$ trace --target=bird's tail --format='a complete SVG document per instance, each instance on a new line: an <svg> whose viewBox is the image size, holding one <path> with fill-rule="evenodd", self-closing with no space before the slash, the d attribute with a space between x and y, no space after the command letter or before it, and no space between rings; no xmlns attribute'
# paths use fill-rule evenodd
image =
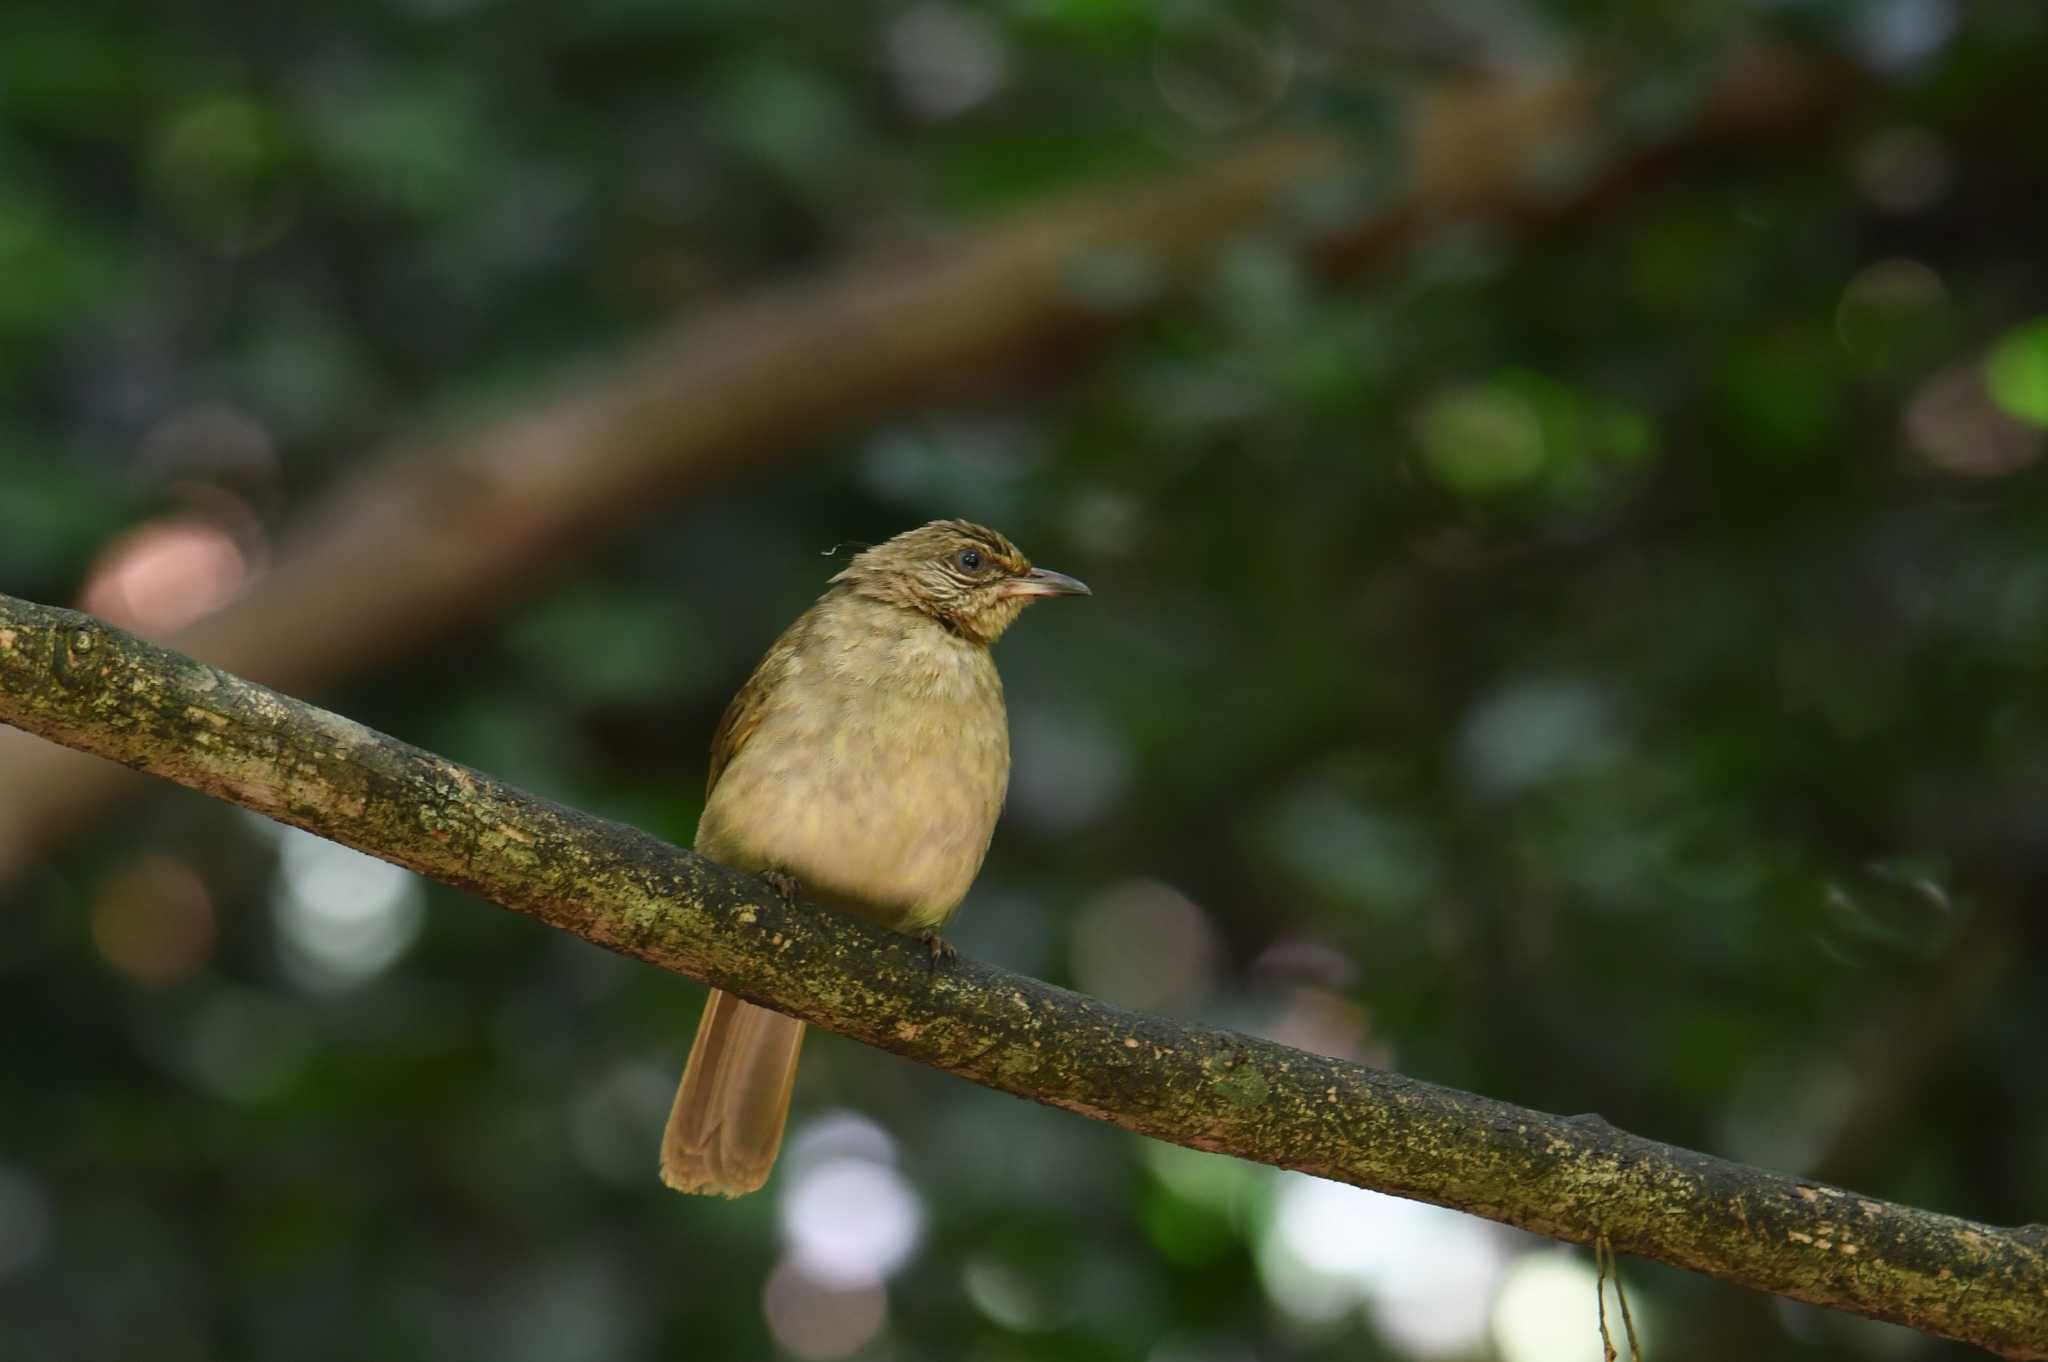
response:
<svg viewBox="0 0 2048 1362"><path fill-rule="evenodd" d="M709 996L663 1138L660 1165L662 1180L676 1191L734 1197L754 1191L766 1181L782 1142L805 1024L714 989Z"/></svg>

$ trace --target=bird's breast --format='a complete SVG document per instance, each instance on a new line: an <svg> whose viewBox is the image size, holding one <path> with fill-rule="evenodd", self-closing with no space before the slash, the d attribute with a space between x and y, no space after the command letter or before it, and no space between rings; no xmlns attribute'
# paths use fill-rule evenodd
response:
<svg viewBox="0 0 2048 1362"><path fill-rule="evenodd" d="M787 871L802 881L807 894L895 929L914 933L936 928L962 899L979 870L1003 803L1009 768L1007 724L1000 683L987 652L933 628L930 637L826 637L794 661L757 728L731 760L711 794L696 838L699 851L742 869Z"/></svg>

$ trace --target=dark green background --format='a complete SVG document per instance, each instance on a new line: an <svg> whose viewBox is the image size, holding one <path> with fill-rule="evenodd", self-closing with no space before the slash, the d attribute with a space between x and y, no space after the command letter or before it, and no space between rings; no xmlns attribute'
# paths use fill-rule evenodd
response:
<svg viewBox="0 0 2048 1362"><path fill-rule="evenodd" d="M87 3L0 8L0 591L72 603L131 525L227 521L253 554L394 435L458 426L576 383L666 320L825 261L900 259L1069 189L1108 194L1275 128L1340 132L1373 167L1432 82L1598 60L1622 75L1600 123L1615 148L1683 126L1737 44L1768 39L1843 85L1826 109L1740 143L1684 155L1542 231L1447 220L1341 283L1254 238L1112 345L887 416L648 516L414 653L319 699L375 726L561 799L688 841L715 719L762 649L835 568L823 551L947 514L990 521L1098 594L1031 614L1001 647L1018 757L1010 811L956 933L966 951L1124 1000L1358 1055L1419 1076L1998 1224L2048 1219L2048 810L2048 486L2037 463L2048 421L2048 14L2030 0L1232 6L1091 0L952 5L395 0L383 6ZM777 1215L817 1167L890 1156L923 1226L861 1358L1184 1362L1422 1356L1375 1318L1483 1314L1494 1261L1556 1253L1537 1241L1287 1189L1295 1180L1171 1151L814 1036L796 1103L804 1150L767 1194L735 1204L679 1200L654 1181L653 1149L702 990L435 889L395 963L323 985L292 952L292 868L263 824L193 796L160 791L19 878L0 913L0 1357L43 1358L770 1358L763 1289L790 1247ZM1961 1356L1924 1340L1633 1262L1626 1270L1658 1359ZM174 907L218 938L184 966L141 979L105 942ZM828 1298L787 1266L770 1301L835 1347L875 1289ZM1379 1283L1335 1286L1283 1251L1306 1206L1339 1225L1308 1245ZM1569 1354L1596 1357L1591 1289L1579 1291Z"/></svg>

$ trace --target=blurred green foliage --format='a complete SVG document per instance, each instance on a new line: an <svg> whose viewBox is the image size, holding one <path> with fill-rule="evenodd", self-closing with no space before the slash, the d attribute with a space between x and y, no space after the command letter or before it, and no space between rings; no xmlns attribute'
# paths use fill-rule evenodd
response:
<svg viewBox="0 0 2048 1362"><path fill-rule="evenodd" d="M89 4L0 8L0 590L70 602L142 522L227 526L248 563L388 435L456 427L602 369L655 324L820 261L894 258L1076 187L1106 194L1276 126L1335 129L1377 148L1429 81L1598 58L1626 72L1594 147L1555 148L1555 174L1685 123L1737 44L1764 36L1857 74L1841 108L1749 143L1684 156L1541 231L1444 221L1358 279L1333 284L1272 240L1247 240L1180 301L1097 355L884 417L784 468L664 510L419 654L321 698L366 722L577 805L689 839L712 725L755 658L834 569L826 550L944 514L988 520L1098 592L1086 605L1034 613L1002 647L1018 752L1011 811L956 933L965 950L1113 996L1393 1064L1413 1074L2001 1224L2048 1218L2048 1080L2044 1080L2048 769L2048 270L2047 15L2023 0L1273 5L1024 0L1000 4L326 2L282 8ZM1345 1292L1299 1182L1140 1143L823 1037L811 1044L780 1190L733 1205L679 1200L654 1181L654 1145L702 990L449 895L357 875L218 805L166 791L36 867L0 909L0 1358L830 1357L995 1361L1435 1356L1397 1326L1428 1284ZM1630 1263L1659 1358L1934 1357L1939 1345ZM918 1238L880 1294L789 1273L803 1169L877 1145L847 1108L887 1131ZM1485 1282L1448 1289L1443 1317L1489 1310ZM1381 1234L1425 1260L1422 1229L1391 1219ZM1503 1261L1539 1247L1505 1234L1482 1240ZM1587 1287L1573 1347L1595 1348Z"/></svg>

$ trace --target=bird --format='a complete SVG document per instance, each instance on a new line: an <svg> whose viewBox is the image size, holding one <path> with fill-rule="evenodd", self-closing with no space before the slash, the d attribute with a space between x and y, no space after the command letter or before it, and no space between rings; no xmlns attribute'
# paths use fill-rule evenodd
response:
<svg viewBox="0 0 2048 1362"><path fill-rule="evenodd" d="M1082 581L1032 564L1003 534L963 520L937 520L861 551L830 579L824 594L777 638L724 712L712 741L705 805L694 840L697 852L725 866L765 876L787 898L801 897L926 941L934 968L953 951L939 933L979 873L1006 797L1011 760L1003 687L990 649L1029 604L1042 599L1092 594ZM805 1028L802 1022L713 989L706 1003L663 1137L659 1170L665 1185L685 1193L740 1196L765 1184L780 1148Z"/></svg>

